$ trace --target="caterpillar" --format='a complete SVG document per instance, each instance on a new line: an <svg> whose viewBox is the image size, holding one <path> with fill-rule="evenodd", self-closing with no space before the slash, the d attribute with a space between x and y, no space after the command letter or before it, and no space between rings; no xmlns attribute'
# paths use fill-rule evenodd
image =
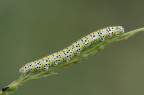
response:
<svg viewBox="0 0 144 95"><path fill-rule="evenodd" d="M33 62L30 62L25 65L20 69L19 70L20 73L24 74L37 71L46 71L52 66L56 66L61 63L69 61L75 56L76 56L80 55L83 51L84 49L88 49L89 46L93 44L98 45L96 44L103 41L107 41L105 40L109 39L114 36L119 36L119 35L124 33L124 28L121 26L110 26L112 27L107 27L96 31L84 37L73 43L73 44L62 50L45 57L41 59L37 60Z"/></svg>

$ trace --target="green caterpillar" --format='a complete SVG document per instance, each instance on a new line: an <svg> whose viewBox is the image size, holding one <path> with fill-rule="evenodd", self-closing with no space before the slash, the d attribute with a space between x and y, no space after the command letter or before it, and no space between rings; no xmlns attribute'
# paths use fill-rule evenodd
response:
<svg viewBox="0 0 144 95"><path fill-rule="evenodd" d="M55 66L62 63L70 60L75 56L77 55L77 56L82 53L84 49L88 49L88 47L92 44L98 45L96 44L102 41L106 41L104 40L109 39L114 36L119 36L119 35L124 33L124 28L121 26L110 26L112 27L107 27L103 29L98 30L82 38L66 48L62 50L45 57L41 59L37 60L33 62L28 63L22 67L19 71L23 74L24 74L37 71L43 71L43 70L47 71L51 66Z"/></svg>

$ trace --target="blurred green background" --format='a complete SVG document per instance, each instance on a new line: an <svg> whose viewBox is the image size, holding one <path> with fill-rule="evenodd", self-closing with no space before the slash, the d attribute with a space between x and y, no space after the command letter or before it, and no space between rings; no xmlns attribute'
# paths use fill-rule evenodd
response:
<svg viewBox="0 0 144 95"><path fill-rule="evenodd" d="M105 1L99 0L0 0L0 67L0 88L10 83L19 77L19 68L26 63L37 59L57 51L64 48L73 42L86 35L98 29L113 25L121 25L128 31L142 27L144 27L144 0L109 0ZM60 71L58 75L29 82L20 87L14 95L144 95L144 33L139 33L139 34L127 40L111 44L107 48L79 64L70 66L69 68Z"/></svg>

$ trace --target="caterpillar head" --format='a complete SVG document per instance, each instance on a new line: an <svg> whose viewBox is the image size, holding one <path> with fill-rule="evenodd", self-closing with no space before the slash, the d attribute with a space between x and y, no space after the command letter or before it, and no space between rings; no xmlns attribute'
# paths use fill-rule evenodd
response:
<svg viewBox="0 0 144 95"><path fill-rule="evenodd" d="M28 65L26 63L26 65L19 69L19 72L23 74L28 72Z"/></svg>
<svg viewBox="0 0 144 95"><path fill-rule="evenodd" d="M20 74L21 73L24 73L25 71L25 69L23 67L19 69Z"/></svg>

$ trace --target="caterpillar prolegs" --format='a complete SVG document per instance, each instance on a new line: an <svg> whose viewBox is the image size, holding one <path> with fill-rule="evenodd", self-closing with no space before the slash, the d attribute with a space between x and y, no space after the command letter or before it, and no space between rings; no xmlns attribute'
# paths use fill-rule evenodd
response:
<svg viewBox="0 0 144 95"><path fill-rule="evenodd" d="M114 36L119 36L119 35L124 33L124 28L121 26L110 26L112 27L107 27L96 31L84 37L73 43L73 44L62 50L45 57L41 59L37 60L33 62L28 63L22 67L19 71L23 74L24 74L37 71L41 71L45 70L47 71L51 66L55 66L64 62L69 61L75 56L77 56L82 53L84 49L88 49L90 45L94 44L97 45L97 43L98 43L102 41L107 41L105 40L109 39Z"/></svg>

